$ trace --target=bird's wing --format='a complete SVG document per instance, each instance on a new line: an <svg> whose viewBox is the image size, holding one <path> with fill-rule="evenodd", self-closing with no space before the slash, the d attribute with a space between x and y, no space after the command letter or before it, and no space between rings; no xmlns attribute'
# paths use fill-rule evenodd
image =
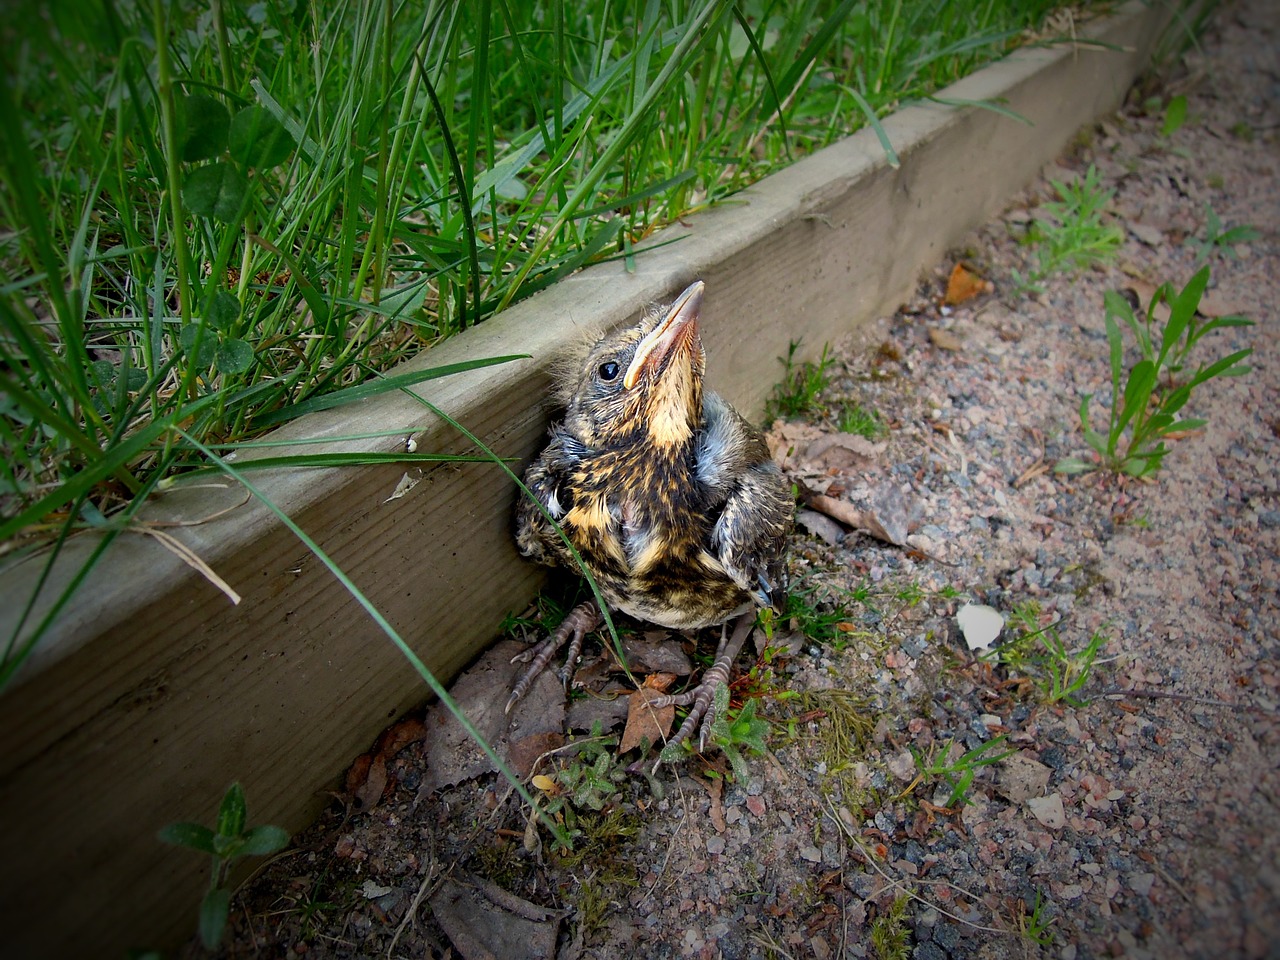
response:
<svg viewBox="0 0 1280 960"><path fill-rule="evenodd" d="M553 430L551 442L538 458L527 468L523 480L533 498L523 494L516 508L516 540L521 553L533 560L552 565L566 563L567 549L551 521L559 522L573 505L564 501L568 497L566 479L575 461L571 446L564 435Z"/></svg>
<svg viewBox="0 0 1280 960"><path fill-rule="evenodd" d="M722 504L711 534L711 547L730 576L762 606L779 606L785 586L782 558L786 536L793 523L794 504L790 489L759 434L730 406L713 393L707 393L704 403L705 425L699 440L697 478L715 504Z"/></svg>

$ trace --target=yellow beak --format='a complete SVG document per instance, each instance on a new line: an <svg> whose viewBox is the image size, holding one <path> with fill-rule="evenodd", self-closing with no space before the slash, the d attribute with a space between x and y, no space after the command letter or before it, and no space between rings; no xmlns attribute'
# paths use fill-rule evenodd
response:
<svg viewBox="0 0 1280 960"><path fill-rule="evenodd" d="M692 343L697 331L697 326L705 285L700 279L685 289L669 308L661 323L640 342L624 377L623 388L632 389L646 367L659 367L676 346Z"/></svg>

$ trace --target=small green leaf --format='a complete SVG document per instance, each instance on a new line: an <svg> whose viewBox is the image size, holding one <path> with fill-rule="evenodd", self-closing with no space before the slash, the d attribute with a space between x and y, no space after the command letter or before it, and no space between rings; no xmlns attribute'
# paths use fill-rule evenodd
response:
<svg viewBox="0 0 1280 960"><path fill-rule="evenodd" d="M179 341L182 348L194 366L202 369L207 368L213 364L217 349L217 338L215 332L204 327L202 335L202 324L192 323L183 327L179 335ZM197 339L199 343L199 349L197 354L196 349Z"/></svg>
<svg viewBox="0 0 1280 960"><path fill-rule="evenodd" d="M104 360L98 360L90 363L89 368L92 378L98 386L104 388L114 383L116 376L116 371L114 366L110 361Z"/></svg>
<svg viewBox="0 0 1280 960"><path fill-rule="evenodd" d="M1260 238L1262 234L1258 229L1250 225L1243 225L1228 229L1217 238L1218 245L1233 245L1239 243L1251 242Z"/></svg>
<svg viewBox="0 0 1280 960"><path fill-rule="evenodd" d="M248 181L231 163L216 162L193 170L187 177L183 187L183 200L188 209L199 216L213 218L228 224L236 220L248 190Z"/></svg>
<svg viewBox="0 0 1280 960"><path fill-rule="evenodd" d="M1096 430L1087 428L1083 430L1084 438L1089 447L1102 456L1107 456L1110 452L1108 439Z"/></svg>
<svg viewBox="0 0 1280 960"><path fill-rule="evenodd" d="M398 287L384 290L379 305L370 306L371 311L389 317L411 316L421 309L428 291L427 282L416 282Z"/></svg>
<svg viewBox="0 0 1280 960"><path fill-rule="evenodd" d="M1181 340L1195 314L1210 277L1210 268L1206 266L1197 271L1180 292L1170 300L1170 317L1166 323L1161 350L1157 359L1157 365L1161 364L1170 350Z"/></svg>
<svg viewBox="0 0 1280 960"><path fill-rule="evenodd" d="M187 848L211 855L215 853L214 844L214 834L211 829L199 823L172 823L158 831L158 837L162 842Z"/></svg>
<svg viewBox="0 0 1280 960"><path fill-rule="evenodd" d="M216 888L208 891L201 904L199 915L198 929L201 942L206 949L213 950L217 948L222 939L228 919L231 894L228 889Z"/></svg>
<svg viewBox="0 0 1280 960"><path fill-rule="evenodd" d="M249 370L254 360L254 351L251 345L240 339L229 338L220 343L217 348L214 361L216 369L220 372L226 374L239 374Z"/></svg>
<svg viewBox="0 0 1280 960"><path fill-rule="evenodd" d="M244 831L247 815L247 807L243 789L238 782L233 782L225 793L220 806L218 818L217 833L224 837L239 837Z"/></svg>
<svg viewBox="0 0 1280 960"><path fill-rule="evenodd" d="M1246 348L1218 360L1208 366L1197 370L1191 381L1190 386L1195 386L1217 376L1226 375L1239 375L1251 369L1243 366L1237 367L1243 360L1252 354L1252 348Z"/></svg>
<svg viewBox="0 0 1280 960"><path fill-rule="evenodd" d="M240 318L242 311L242 306L239 300L230 292L223 290L218 290L213 295L206 313L206 318L215 329L224 332L229 332L233 324Z"/></svg>
<svg viewBox="0 0 1280 960"><path fill-rule="evenodd" d="M1156 381L1156 366L1150 361L1144 359L1135 364L1129 374L1124 391L1121 413L1116 422L1116 432L1122 430L1131 419L1145 411Z"/></svg>
<svg viewBox="0 0 1280 960"><path fill-rule="evenodd" d="M227 835L215 834L213 838L214 855L225 861L229 861L240 856L245 842L243 837L239 835Z"/></svg>
<svg viewBox="0 0 1280 960"><path fill-rule="evenodd" d="M1160 410L1165 413L1172 414L1176 413L1189 401L1192 388L1192 384L1183 384L1168 394L1160 404Z"/></svg>
<svg viewBox="0 0 1280 960"><path fill-rule="evenodd" d="M262 106L252 105L238 112L231 121L229 143L231 156L245 168L268 169L276 166L287 160L296 146L294 138L276 118Z"/></svg>
<svg viewBox="0 0 1280 960"><path fill-rule="evenodd" d="M223 152L227 145L230 116L222 102L206 94L193 94L181 100L178 112L179 132L182 159L187 162L209 159Z"/></svg>
<svg viewBox="0 0 1280 960"><path fill-rule="evenodd" d="M1097 469L1097 464L1091 463L1082 459L1073 457L1068 457L1058 460L1054 467L1054 473L1072 475L1091 471Z"/></svg>
<svg viewBox="0 0 1280 960"><path fill-rule="evenodd" d="M1160 134L1167 137L1176 131L1185 123L1187 112L1187 99L1185 95L1177 95L1170 100L1165 110L1165 117Z"/></svg>
<svg viewBox="0 0 1280 960"><path fill-rule="evenodd" d="M1159 454L1133 456L1125 459L1121 466L1121 471L1129 476L1140 477L1153 473L1159 468Z"/></svg>
<svg viewBox="0 0 1280 960"><path fill-rule="evenodd" d="M290 840L290 834L282 828L270 825L262 825L250 829L245 835L245 842L240 852L242 856L261 855L268 855L276 852L287 846Z"/></svg>

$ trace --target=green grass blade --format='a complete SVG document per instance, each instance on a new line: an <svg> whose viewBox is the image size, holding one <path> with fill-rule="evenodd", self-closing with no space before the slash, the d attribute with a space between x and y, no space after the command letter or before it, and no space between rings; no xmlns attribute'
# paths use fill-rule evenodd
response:
<svg viewBox="0 0 1280 960"><path fill-rule="evenodd" d="M225 461L190 434L179 431L189 445L201 452L223 472L246 489L248 493L270 510L328 570L407 660L433 693L446 707L474 740L494 766L531 808L540 810L521 782L468 719L460 706L384 616L341 568L292 518L254 486L240 470ZM569 845L569 840L562 827L544 814L543 822L562 844Z"/></svg>
<svg viewBox="0 0 1280 960"><path fill-rule="evenodd" d="M370 398L389 391L400 389L441 377L485 367L530 358L527 354L486 358L444 365L410 373L380 378L296 403L284 409L255 418L255 424L258 428L277 425L303 415Z"/></svg>

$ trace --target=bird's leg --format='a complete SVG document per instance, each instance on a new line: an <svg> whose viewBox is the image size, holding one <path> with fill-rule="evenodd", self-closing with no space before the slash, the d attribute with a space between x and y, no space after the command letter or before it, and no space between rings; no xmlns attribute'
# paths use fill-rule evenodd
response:
<svg viewBox="0 0 1280 960"><path fill-rule="evenodd" d="M530 664L515 682L504 712L509 713L513 706L528 690L534 681L546 668L566 639L571 639L564 677L566 684L572 675L572 666L580 653L585 636L601 624L602 618L599 607L594 601L586 601L570 611L558 628L538 644L523 651L512 658L512 662L522 662Z"/></svg>
<svg viewBox="0 0 1280 960"><path fill-rule="evenodd" d="M684 722L670 742L681 743L690 737L701 719L699 738L699 752L705 750L711 726L715 718L713 703L716 687L723 682L727 684L733 663L740 652L755 623L756 612L752 610L740 616L735 625L732 635L727 634L727 624L722 629L722 636L712 666L706 671L697 687L682 694L652 699L650 706L654 708L671 705L690 706L690 710Z"/></svg>

